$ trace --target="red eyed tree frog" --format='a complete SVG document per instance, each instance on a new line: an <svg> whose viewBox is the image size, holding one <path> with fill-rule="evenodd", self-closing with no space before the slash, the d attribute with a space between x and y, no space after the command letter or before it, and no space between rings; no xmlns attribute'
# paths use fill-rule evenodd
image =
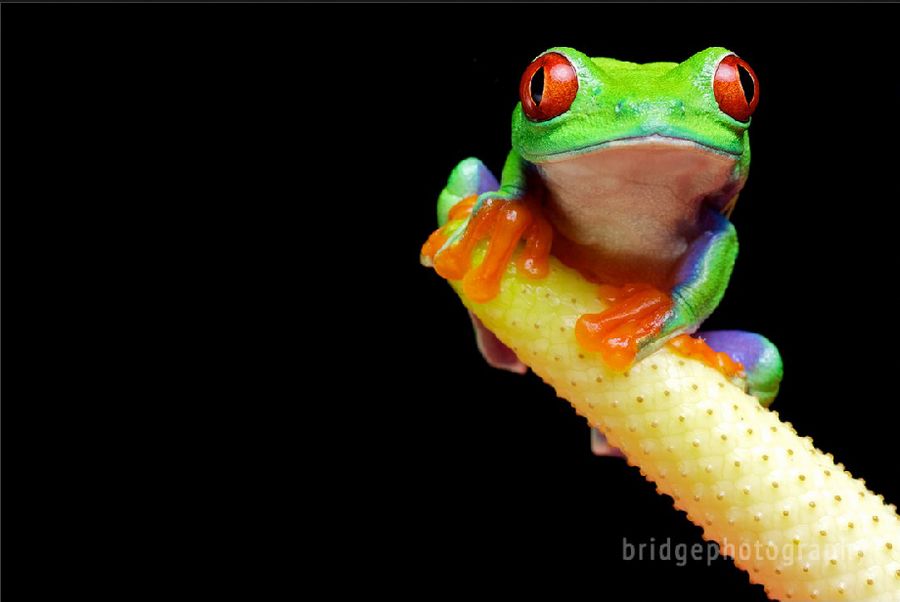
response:
<svg viewBox="0 0 900 602"><path fill-rule="evenodd" d="M700 354L725 373L744 377L747 388L766 406L775 398L783 372L777 348L763 336L739 331L704 332L689 338L722 300L738 250L736 230L728 219L747 177L750 161L748 126L759 99L758 78L747 63L725 48L709 48L680 63L637 64L605 58L591 58L571 48L557 47L540 54L525 70L519 86L520 99L512 116L512 145L499 182L477 158L465 159L454 170L438 202L439 225L464 216L466 225L447 238L439 228L423 249L423 255L445 278L462 279L467 293L474 301L487 300L497 293L500 276L522 240L526 241L517 266L537 279L546 273L546 256L549 252L599 286L599 294L612 304L602 313L582 316L574 330L580 346L599 353L611 368L622 370L667 343L686 354ZM491 365L519 372L526 370L516 356L475 320L478 345ZM477 268L470 267L470 255L478 241L489 239L485 258Z"/></svg>

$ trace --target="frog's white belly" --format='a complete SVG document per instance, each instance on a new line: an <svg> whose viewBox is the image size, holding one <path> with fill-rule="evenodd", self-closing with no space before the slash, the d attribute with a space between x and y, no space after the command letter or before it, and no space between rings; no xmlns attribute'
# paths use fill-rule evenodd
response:
<svg viewBox="0 0 900 602"><path fill-rule="evenodd" d="M654 137L609 143L590 153L543 164L538 166L548 191L547 212L558 233L576 245L587 248L597 264L596 273L607 275L610 280L647 280L659 284L665 281L690 244L701 232L701 210L704 203L721 204L719 196L736 194L738 185L734 181L736 158L684 141Z"/></svg>

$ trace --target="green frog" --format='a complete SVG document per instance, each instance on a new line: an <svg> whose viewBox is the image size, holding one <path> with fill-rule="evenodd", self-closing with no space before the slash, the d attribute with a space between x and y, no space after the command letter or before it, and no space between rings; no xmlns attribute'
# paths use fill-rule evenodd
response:
<svg viewBox="0 0 900 602"><path fill-rule="evenodd" d="M739 244L730 216L751 166L748 129L759 100L759 83L753 69L733 52L721 47L708 48L679 63L663 62L638 64L606 58L591 58L571 48L557 47L542 53L524 70L512 119L512 145L499 182L479 160L469 157L455 168L438 200L438 221L441 226L465 209L466 226L443 238L437 230L422 258L446 278L465 278L470 298L484 301L496 293L496 281L522 240L533 253L522 267L541 277L540 249L555 256L596 284L610 305L602 314L582 316L575 330L580 346L599 353L612 368L622 370L664 345L692 335L715 353L723 369L739 372L749 391L767 405L775 398L783 374L778 348L761 335L739 331L696 332L721 300L730 279ZM491 365L522 373L525 365L474 318L478 345ZM478 239L490 240L482 266L470 271L468 256Z"/></svg>

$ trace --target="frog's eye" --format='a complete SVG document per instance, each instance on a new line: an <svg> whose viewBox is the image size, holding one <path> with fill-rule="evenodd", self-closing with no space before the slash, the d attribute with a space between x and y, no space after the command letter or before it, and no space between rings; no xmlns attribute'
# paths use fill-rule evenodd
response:
<svg viewBox="0 0 900 602"><path fill-rule="evenodd" d="M715 72L713 85L715 98L721 110L738 121L748 121L757 106L759 95L759 85L756 75L747 62L734 55L729 55L721 60Z"/></svg>
<svg viewBox="0 0 900 602"><path fill-rule="evenodd" d="M570 107L575 98L578 87L578 81L575 69L569 60L560 53L548 53L539 57L525 70L520 83L520 97L524 113L531 121L545 121L566 112Z"/></svg>

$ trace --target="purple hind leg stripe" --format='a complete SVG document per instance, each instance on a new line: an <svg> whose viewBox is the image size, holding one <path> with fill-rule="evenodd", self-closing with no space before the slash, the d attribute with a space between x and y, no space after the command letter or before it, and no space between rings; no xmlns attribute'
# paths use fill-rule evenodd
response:
<svg viewBox="0 0 900 602"><path fill-rule="evenodd" d="M751 372L756 368L762 355L766 348L765 340L757 334L738 330L722 330L718 331L699 332L698 336L702 337L712 349L726 353L743 364L746 371Z"/></svg>

